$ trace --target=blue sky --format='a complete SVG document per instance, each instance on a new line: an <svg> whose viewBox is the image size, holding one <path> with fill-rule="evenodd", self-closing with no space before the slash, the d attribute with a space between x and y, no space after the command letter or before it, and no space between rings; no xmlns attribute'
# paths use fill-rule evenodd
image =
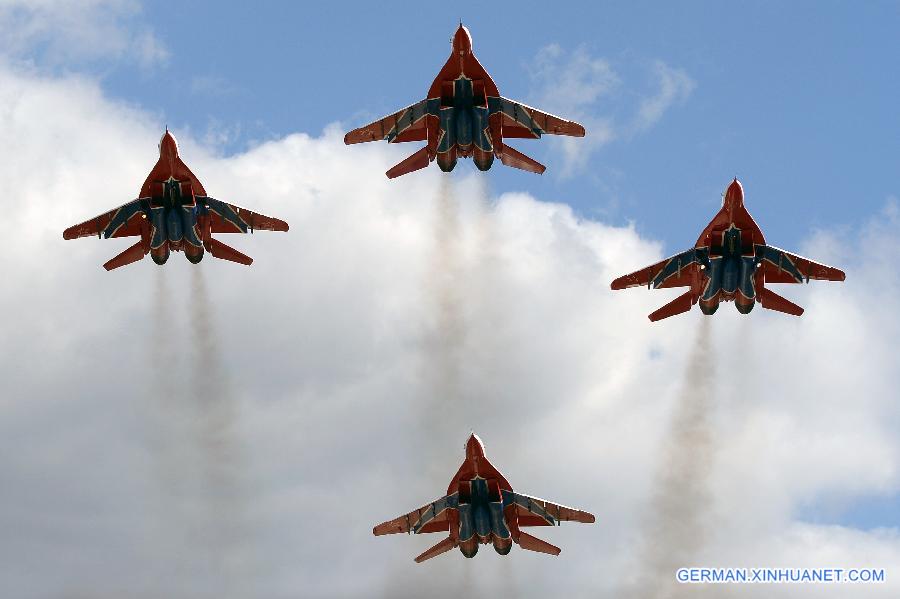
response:
<svg viewBox="0 0 900 599"><path fill-rule="evenodd" d="M95 64L109 93L155 111L173 126L226 133L223 153L242 150L257 142L300 131L317 134L332 121L353 127L420 99L449 52L448 39L460 17L472 32L476 52L507 97L534 102L535 90L554 83L533 78L535 58L543 47L557 43L565 54L578 50L607 61L621 79L619 88L584 107L590 114L627 120L642 94L654 93L652 66L656 60L685 72L696 85L687 99L669 108L654 127L625 139L616 139L593 152L585 169L564 179L547 143L524 141L518 145L550 166L542 178L498 168L488 174L494 191L525 190L573 205L579 212L619 223L635 220L639 230L664 240L672 250L692 243L713 210L730 177L737 175L745 184L750 208L774 244L791 247L815 228L842 223L857 224L860 216L874 213L896 189L900 150L900 118L895 107L900 81L896 76L898 2L784 2L588 3L516 3L516 10L488 11L483 3L457 3L447 10L423 10L421 3L293 3L151 2L136 19L145 19L171 54L166 62L142 69L130 64ZM562 112L546 99L541 107Z"/></svg>
<svg viewBox="0 0 900 599"><path fill-rule="evenodd" d="M9 0L0 4L0 135L7 150L0 178L30 183L0 199L9 216L0 311L13 315L0 338L0 375L17 395L0 400L0 525L15 532L0 541L0 577L25 596L199 596L187 582L218 596L235 580L268 597L295 597L298 587L321 596L409 596L509 591L510 581L536 596L615 597L651 564L671 584L671 565L889 566L900 562L900 414L895 407L900 365L894 342L900 334L900 151L899 2L522 3L496 9L483 2L454 4L143 2L132 0ZM341 132L420 100L449 52L449 40L460 18L471 29L476 53L505 95L585 123L589 136L564 145L552 137L513 144L549 166L542 177L497 165L486 174L461 160L449 187L435 167L389 182L382 173L418 144L343 146ZM748 317L726 308L707 320L696 312L650 325L645 315L675 296L675 290L611 292L612 278L693 244L733 175L743 180L748 206L772 243L846 269L847 282L789 286L782 292L808 310L799 320L758 308ZM176 256L160 269L147 260L107 274L99 265L126 246L123 240L60 240L61 230L129 199L152 163L164 123L179 137L184 158L213 195L289 221L291 232L233 236L228 241L257 260L249 269L209 258L196 267ZM414 569L411 558L437 539L373 538L370 527L442 491L472 428L484 438L490 456L518 488L597 513L597 527L561 527L551 533L565 551L556 561L518 551L500 567L490 551L469 562L456 555ZM706 431L715 441L695 471L691 453L665 450L677 435L678 407L690 391L699 358L689 350L702 322L716 354L705 371L716 392ZM699 548L676 537L656 544L654 514L682 523L681 512L661 508L659 497L699 497L687 514L709 536ZM664 494L673 453L690 469ZM889 583L864 596L895 597L900 579L892 571ZM207 566L215 559L234 565L228 577ZM667 559L641 553L645 536ZM808 590L796 585L779 596L798 597ZM486 181L495 203L480 204Z"/></svg>

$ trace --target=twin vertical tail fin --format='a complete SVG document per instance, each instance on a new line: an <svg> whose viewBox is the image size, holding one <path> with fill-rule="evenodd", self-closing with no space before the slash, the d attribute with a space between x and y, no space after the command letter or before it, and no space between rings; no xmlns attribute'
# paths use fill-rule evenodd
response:
<svg viewBox="0 0 900 599"><path fill-rule="evenodd" d="M127 265L140 260L145 256L145 253L142 240L138 242L104 264L103 266L107 271Z"/></svg>
<svg viewBox="0 0 900 599"><path fill-rule="evenodd" d="M500 157L501 161L504 165L539 174L541 174L545 171L546 167L533 159L525 155L508 145L504 145Z"/></svg>
<svg viewBox="0 0 900 599"><path fill-rule="evenodd" d="M652 313L649 315L649 319L654 322L668 317L689 311L695 302L695 298L692 291L690 290Z"/></svg>
<svg viewBox="0 0 900 599"><path fill-rule="evenodd" d="M426 167L429 163L430 159L427 146L419 150L390 169L386 173L387 177L392 179Z"/></svg>
<svg viewBox="0 0 900 599"><path fill-rule="evenodd" d="M519 545L522 549L554 555L558 555L561 553L561 549L524 532L520 532L517 541Z"/></svg>
<svg viewBox="0 0 900 599"><path fill-rule="evenodd" d="M451 537L447 537L415 558L415 563L420 563L427 560L444 553L456 547L454 541Z"/></svg>
<svg viewBox="0 0 900 599"><path fill-rule="evenodd" d="M758 291L758 299L763 308L778 311L792 315L799 316L804 312L803 308L791 302L785 298L764 287Z"/></svg>
<svg viewBox="0 0 900 599"><path fill-rule="evenodd" d="M253 259L233 248L215 239L210 238L208 248L210 252L214 257L227 260L241 264L248 265L252 264Z"/></svg>

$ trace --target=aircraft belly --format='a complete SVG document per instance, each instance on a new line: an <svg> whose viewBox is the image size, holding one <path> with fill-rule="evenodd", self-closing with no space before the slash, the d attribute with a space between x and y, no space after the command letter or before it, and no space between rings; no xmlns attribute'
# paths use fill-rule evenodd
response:
<svg viewBox="0 0 900 599"><path fill-rule="evenodd" d="M709 264L706 270L708 281L701 299L709 301L715 298L722 290L723 266L721 257L710 257Z"/></svg>
<svg viewBox="0 0 900 599"><path fill-rule="evenodd" d="M459 538L461 541L465 541L471 538L475 533L475 524L472 512L472 504L459 504L458 508L459 518Z"/></svg>
<svg viewBox="0 0 900 599"><path fill-rule="evenodd" d="M479 537L485 542L489 540L492 531L490 514L484 505L477 505L474 510L475 530Z"/></svg>
<svg viewBox="0 0 900 599"><path fill-rule="evenodd" d="M197 247L201 247L202 243L199 237L199 230L197 226L197 216L193 207L186 206L182 208L181 215L181 223L185 241L190 244Z"/></svg>
<svg viewBox="0 0 900 599"><path fill-rule="evenodd" d="M441 134L439 138L439 143L436 151L440 153L448 152L457 142L455 116L455 108L442 108L440 112L440 124Z"/></svg>
<svg viewBox="0 0 900 599"><path fill-rule="evenodd" d="M455 111L456 115L455 120L457 143L461 146L471 146L472 142L472 135L473 119L469 110L464 110L456 109Z"/></svg>
<svg viewBox="0 0 900 599"><path fill-rule="evenodd" d="M475 108L473 112L473 143L481 150L485 152L493 152L493 145L490 138L489 129L489 115L487 110L483 108Z"/></svg>
<svg viewBox="0 0 900 599"><path fill-rule="evenodd" d="M503 539L511 537L511 535L503 513L503 507L501 502L491 502L489 505L491 520L491 527L495 536Z"/></svg>
<svg viewBox="0 0 900 599"><path fill-rule="evenodd" d="M164 208L160 207L152 207L150 218L152 229L151 248L158 248L165 244L168 238L166 223L164 216Z"/></svg>
<svg viewBox="0 0 900 599"><path fill-rule="evenodd" d="M752 300L756 295L754 277L756 267L754 257L742 257L741 262L741 272L740 291L743 296Z"/></svg>
<svg viewBox="0 0 900 599"><path fill-rule="evenodd" d="M738 281L740 273L740 267L736 261L732 259L727 259L723 265L722 274L722 289L725 294L733 296L738 286Z"/></svg>
<svg viewBox="0 0 900 599"><path fill-rule="evenodd" d="M166 222L167 236L170 244L177 244L179 245L183 238L184 234L181 216L178 211L170 208L167 212L165 220Z"/></svg>

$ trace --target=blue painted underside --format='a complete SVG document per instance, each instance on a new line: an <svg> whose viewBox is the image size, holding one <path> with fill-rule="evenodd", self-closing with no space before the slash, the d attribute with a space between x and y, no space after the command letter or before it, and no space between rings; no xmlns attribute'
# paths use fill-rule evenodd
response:
<svg viewBox="0 0 900 599"><path fill-rule="evenodd" d="M490 114L501 112L520 125L530 130L535 138L540 138L545 131L533 120L527 107L514 101L501 97L488 97L488 108Z"/></svg>
<svg viewBox="0 0 900 599"><path fill-rule="evenodd" d="M762 244L754 244L751 254L744 256L742 248L741 230L733 226L722 233L721 244L714 245L709 248L701 247L692 248L669 259L657 275L651 279L652 288L658 288L671 278L676 277L689 266L695 265L703 267L702 276L707 282L701 299L712 300L721 293L732 295L739 291L744 296L751 299L756 299L754 275L760 264L767 262L777 267L790 276L798 283L803 282L804 276L788 254L776 248Z"/></svg>
<svg viewBox="0 0 900 599"><path fill-rule="evenodd" d="M460 541L466 541L476 534L483 538L492 534L500 538L507 539L511 536L503 515L503 506L502 498L492 502L486 479L476 478L471 481L471 493L468 504L460 502L458 506L460 527L459 535Z"/></svg>
<svg viewBox="0 0 900 599"><path fill-rule="evenodd" d="M416 534L420 533L422 528L441 514L448 509L458 509L458 493L446 496L430 504L423 512L419 514L419 520L412 527L412 532Z"/></svg>
<svg viewBox="0 0 900 599"><path fill-rule="evenodd" d="M197 201L200 214L205 214L209 212L215 213L225 221L231 224L242 233L247 233L249 227L245 220L228 204L210 197L202 196L198 196Z"/></svg>
<svg viewBox="0 0 900 599"><path fill-rule="evenodd" d="M473 84L472 79L461 77L454 82L453 106L441 106L438 114L440 121L441 136L437 152L447 152L456 144L467 148L473 144L480 149L487 152L493 152L493 145L488 130L488 121L489 111L484 107L475 104Z"/></svg>
<svg viewBox="0 0 900 599"><path fill-rule="evenodd" d="M771 246L758 244L754 246L757 260L768 262L793 278L798 283L807 280L794 262L791 256L779 249Z"/></svg>
<svg viewBox="0 0 900 599"><path fill-rule="evenodd" d="M440 98L433 98L424 100L412 105L402 112L388 131L382 131L384 139L391 142L408 129L428 115L440 116L440 106L441 102Z"/></svg>
<svg viewBox="0 0 900 599"><path fill-rule="evenodd" d="M142 214L150 221L152 232L151 247L155 249L168 242L184 241L196 247L202 246L197 229L198 217L213 212L225 222L232 224L236 230L244 233L248 232L248 225L232 207L228 204L207 196L197 196L196 200L182 195L180 181L171 179L163 183L163 197L140 198L123 206L116 212L103 232L105 238L111 237L135 215Z"/></svg>
<svg viewBox="0 0 900 599"><path fill-rule="evenodd" d="M489 119L490 115L500 112L531 132L535 138L540 138L544 131L532 118L526 106L502 97L489 96L483 100L475 98L473 80L465 77L460 77L454 81L454 91L451 105L445 105L441 98L430 98L412 105L400 114L389 130L381 132L389 143L429 114L439 119L440 136L437 151L442 153L450 150L457 144L464 147L472 145L486 152L493 152L494 145L489 132ZM476 100L487 103L487 107L476 104Z"/></svg>
<svg viewBox="0 0 900 599"><path fill-rule="evenodd" d="M555 518L547 512L541 504L536 502L530 497L513 492L504 490L502 493L504 506L515 504L525 509L532 514L542 518L550 525L556 525L557 523Z"/></svg>
<svg viewBox="0 0 900 599"><path fill-rule="evenodd" d="M461 541L467 541L476 533L482 537L492 534L503 539L510 538L511 534L507 525L504 513L505 508L512 505L520 506L532 514L544 519L549 525L557 525L556 519L546 511L544 507L530 497L506 490L501 490L500 501L491 501L488 485L486 479L476 478L470 481L471 494L468 502L460 502L458 493L451 494L434 502L422 510L418 516L418 521L411 526L411 532L418 534L429 523L449 509L458 510L460 527L459 536Z"/></svg>

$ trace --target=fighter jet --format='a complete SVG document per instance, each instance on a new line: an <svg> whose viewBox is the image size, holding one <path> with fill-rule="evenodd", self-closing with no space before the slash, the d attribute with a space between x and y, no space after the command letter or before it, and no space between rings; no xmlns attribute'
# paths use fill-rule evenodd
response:
<svg viewBox="0 0 900 599"><path fill-rule="evenodd" d="M614 290L645 285L649 288L690 287L687 292L648 316L652 322L688 311L697 302L705 315L714 314L722 301L734 301L737 310L743 314L749 313L757 301L765 308L799 316L805 310L765 287L766 283L808 283L810 279L838 281L845 281L845 273L839 269L817 263L767 244L761 230L744 206L743 188L736 177L726 190L721 209L703 231L694 247L660 262L614 280L610 286Z"/></svg>
<svg viewBox="0 0 900 599"><path fill-rule="evenodd" d="M436 160L442 171L452 171L459 157L472 157L478 169L486 172L491 166L496 155L505 165L540 174L546 167L504 143L504 138L519 138L538 139L544 134L584 137L585 131L583 125L554 116L501 96L496 85L472 52L472 40L468 30L461 23L453 38L451 55L433 82L425 99L380 120L347 133L344 140L347 145L384 139L391 143L426 141L426 146L387 171L387 177L393 178L421 169Z"/></svg>
<svg viewBox="0 0 900 599"><path fill-rule="evenodd" d="M143 184L137 198L119 207L64 231L63 238L67 240L93 235L106 238L141 236L139 241L103 265L107 271L138 261L148 253L157 264L164 264L172 251L183 251L187 259L195 264L200 262L206 249L215 257L247 265L253 263L251 258L213 238L212 233L244 233L259 230L288 231L288 224L281 220L262 215L221 201L208 196L202 184L179 157L177 142L167 128L159 144L160 157Z"/></svg>
<svg viewBox="0 0 900 599"><path fill-rule="evenodd" d="M481 440L473 433L467 441L465 460L451 481L445 496L419 509L374 527L373 534L380 535L408 532L417 534L449 531L449 536L417 557L415 561L420 563L456 547L468 558L475 557L480 544L492 543L496 551L502 555L508 554L514 541L523 549L556 555L562 552L559 548L521 531L521 527L558 525L562 521L593 523L596 518L591 514L514 492L507 480L486 458Z"/></svg>

